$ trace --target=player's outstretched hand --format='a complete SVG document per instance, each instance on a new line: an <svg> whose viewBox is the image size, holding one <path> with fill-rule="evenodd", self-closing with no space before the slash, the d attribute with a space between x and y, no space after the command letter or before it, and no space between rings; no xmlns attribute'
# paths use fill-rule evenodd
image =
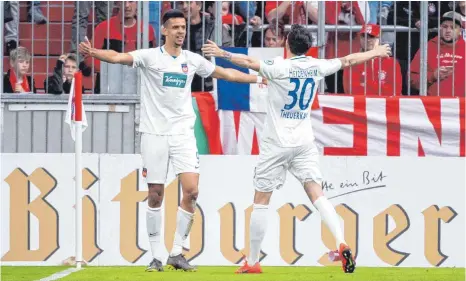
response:
<svg viewBox="0 0 466 281"><path fill-rule="evenodd" d="M385 45L380 45L375 47L374 49L377 53L377 56L380 57L384 58L386 57L390 57L392 53L391 50L390 45L388 44L383 44Z"/></svg>
<svg viewBox="0 0 466 281"><path fill-rule="evenodd" d="M210 40L207 40L207 43L202 46L202 49L201 49L205 56L212 57L210 56L217 57L222 57L223 55L223 50L218 47L216 43Z"/></svg>
<svg viewBox="0 0 466 281"><path fill-rule="evenodd" d="M92 48L91 44L86 36L84 41L80 43L78 48L80 53L84 56L88 56L92 54L91 53Z"/></svg>

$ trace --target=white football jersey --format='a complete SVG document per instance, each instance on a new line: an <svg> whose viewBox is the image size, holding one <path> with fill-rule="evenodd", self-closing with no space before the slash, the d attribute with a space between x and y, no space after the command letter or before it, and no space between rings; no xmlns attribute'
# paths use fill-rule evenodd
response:
<svg viewBox="0 0 466 281"><path fill-rule="evenodd" d="M330 75L338 71L341 67L341 61L338 59L326 60L303 56L298 56L288 59L284 59L280 57L273 60L268 60L260 61L260 69L259 73L268 80L268 100L267 115L262 134L261 140L274 143L283 147L296 147L314 141L314 137L310 117L310 109L316 94L319 82L326 76Z"/></svg>
<svg viewBox="0 0 466 281"><path fill-rule="evenodd" d="M141 67L141 100L140 123L139 131L145 133L161 135L170 135L183 134L193 129L196 118L192 104L191 85L194 75L197 74L203 77L207 77L211 75L216 68L213 64L200 55L183 49L181 53L177 58L172 56L166 52L163 46L155 48L137 50L129 53L133 58L133 67Z"/></svg>

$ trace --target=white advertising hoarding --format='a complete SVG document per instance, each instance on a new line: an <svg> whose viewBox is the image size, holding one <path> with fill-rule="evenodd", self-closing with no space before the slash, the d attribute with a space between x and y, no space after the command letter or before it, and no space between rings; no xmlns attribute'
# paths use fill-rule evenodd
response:
<svg viewBox="0 0 466 281"><path fill-rule="evenodd" d="M342 219L346 240L353 247L359 266L395 266L418 267L441 266L464 266L465 260L464 250L465 162L463 158L411 157L321 157L321 166L325 181L323 185L325 194L336 207ZM21 265L26 264L56 265L75 254L73 154L2 154L1 215L1 260L3 264ZM83 189L83 256L92 265L147 265L151 258L145 223L147 188L141 175L141 160L139 155L84 154L83 159ZM247 232L254 191L251 181L257 156L201 156L200 192L195 220L190 238L190 249L185 253L196 265L234 265L241 262L242 252L248 253ZM299 183L289 174L283 188L274 193L269 210L268 230L263 245L263 265L293 265L302 266L331 264L325 254L336 247L329 230L322 226L319 214L311 204ZM171 248L176 222L176 213L180 197L179 184L171 171L165 192L162 240L168 252Z"/></svg>

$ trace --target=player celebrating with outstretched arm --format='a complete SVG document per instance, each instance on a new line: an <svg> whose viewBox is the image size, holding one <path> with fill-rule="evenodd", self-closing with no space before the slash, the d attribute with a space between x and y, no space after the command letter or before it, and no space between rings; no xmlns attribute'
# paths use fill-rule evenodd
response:
<svg viewBox="0 0 466 281"><path fill-rule="evenodd" d="M319 81L345 67L365 62L377 57L388 57L391 53L389 45L379 46L368 52L351 54L342 58L327 60L308 57L304 55L311 46L311 35L305 27L300 25L293 25L286 41L286 51L288 59L278 58L274 60L261 61L245 55L232 53L222 50L213 42L209 41L202 49L205 55L218 57L226 59L237 65L257 71L268 80L268 110L260 144L260 155L255 170L254 180L255 192L253 210L250 220L250 251L249 256L244 265L235 272L240 273L262 273L259 261L259 257L262 241L265 235L267 223L267 212L272 192L284 184L288 169L302 184L312 203L320 213L322 219L331 231L336 241L342 261L343 271L351 274L355 268L355 262L350 249L344 239L338 216L333 206L323 194L321 184L322 178L319 166L319 154L314 141L314 137L310 119L310 107L316 94Z"/></svg>
<svg viewBox="0 0 466 281"><path fill-rule="evenodd" d="M128 53L119 53L112 50L100 50L92 48L89 42L84 42L79 45L80 52L106 62L127 65L141 68L141 113L139 130L142 134L141 139L141 153L144 165L143 174L145 175L149 191L147 215L146 213L147 228L153 259L146 271L163 271L160 255L161 215L161 209L168 166L170 160L181 182L183 195L177 216L176 231L172 250L166 264L176 269L187 271L195 270L194 266L190 265L182 254L182 246L191 229L198 194L199 162L196 140L194 134L195 113L192 106L191 83L195 74L205 77L210 76L235 82L250 83L262 82L262 78L254 75L249 75L233 69L225 69L214 65L200 55L181 49L186 35L186 21L182 12L177 10L170 10L165 13L162 20L163 24L162 33L165 37L165 45L157 48L138 50Z"/></svg>

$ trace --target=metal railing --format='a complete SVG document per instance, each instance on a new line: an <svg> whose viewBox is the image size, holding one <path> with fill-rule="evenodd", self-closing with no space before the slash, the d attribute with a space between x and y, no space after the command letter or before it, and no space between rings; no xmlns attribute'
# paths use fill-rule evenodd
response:
<svg viewBox="0 0 466 281"><path fill-rule="evenodd" d="M69 126L64 123L68 99L66 95L59 96L47 94L42 95L30 94L15 95L11 94L1 94L2 117L0 119L0 125L2 129L1 146L1 152L6 153L74 153L74 143L71 137ZM139 97L135 96L115 95L83 95L83 101L89 126L83 133L83 153L116 153L120 154L127 153L132 154L140 152L140 137L137 129L139 112Z"/></svg>

